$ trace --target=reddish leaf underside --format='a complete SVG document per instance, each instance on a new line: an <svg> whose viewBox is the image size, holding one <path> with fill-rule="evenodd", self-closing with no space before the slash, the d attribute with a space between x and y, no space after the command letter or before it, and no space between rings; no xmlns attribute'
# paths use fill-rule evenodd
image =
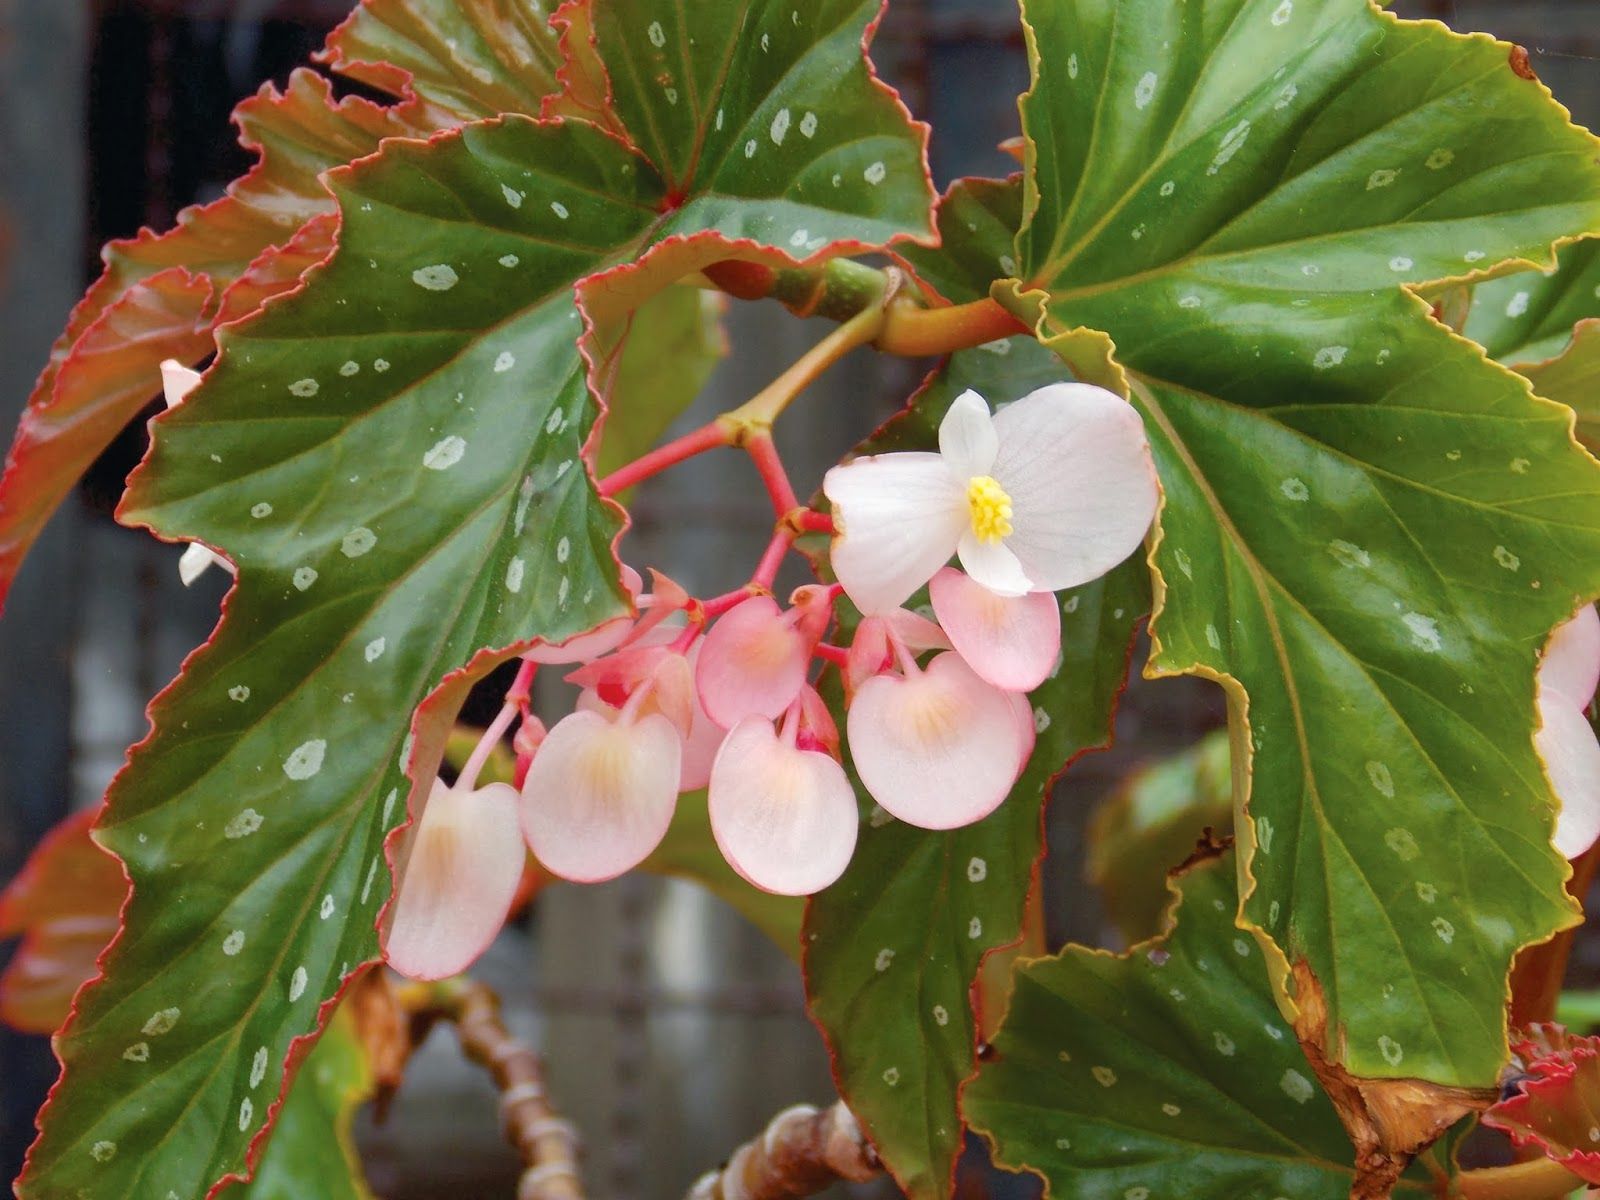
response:
<svg viewBox="0 0 1600 1200"><path fill-rule="evenodd" d="M1516 1093L1490 1108L1483 1118L1485 1125L1505 1131L1519 1148L1535 1148L1592 1184L1600 1185L1600 1120L1600 1038L1574 1036L1559 1025L1532 1025L1512 1047L1527 1073L1518 1083Z"/></svg>
<svg viewBox="0 0 1600 1200"><path fill-rule="evenodd" d="M37 846L23 870L0 895L0 939L20 936L22 941L0 979L0 1021L20 1031L43 1035L52 1033L66 1020L76 990L94 975L97 957L116 931L119 913L128 890L119 862L95 844L89 832L97 812L88 809L64 820Z"/></svg>

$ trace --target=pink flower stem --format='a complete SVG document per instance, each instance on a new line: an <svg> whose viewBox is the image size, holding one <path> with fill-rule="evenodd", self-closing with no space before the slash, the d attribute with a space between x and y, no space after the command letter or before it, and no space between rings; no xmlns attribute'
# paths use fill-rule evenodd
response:
<svg viewBox="0 0 1600 1200"><path fill-rule="evenodd" d="M597 484L601 496L611 497L677 464L708 450L734 444L734 430L721 420L714 420L696 430L652 450L608 475Z"/></svg>
<svg viewBox="0 0 1600 1200"><path fill-rule="evenodd" d="M749 586L744 586L704 601L700 606L700 622L703 624L725 613L754 594Z"/></svg>
<svg viewBox="0 0 1600 1200"><path fill-rule="evenodd" d="M803 508L792 514L790 519L801 532L823 533L831 535L837 532L832 516L809 508Z"/></svg>
<svg viewBox="0 0 1600 1200"><path fill-rule="evenodd" d="M792 545L794 533L785 523L781 522L753 572L749 587L770 591L781 563L788 553Z"/></svg>
<svg viewBox="0 0 1600 1200"><path fill-rule="evenodd" d="M520 710L517 702L509 698L510 695L469 756L458 776L457 786L469 790L476 788L479 775L489 756L502 739Z"/></svg>
<svg viewBox="0 0 1600 1200"><path fill-rule="evenodd" d="M776 516L782 520L800 506L769 431L752 431L744 438L743 445L755 466L768 493Z"/></svg>
<svg viewBox="0 0 1600 1200"><path fill-rule="evenodd" d="M816 657L843 668L848 663L848 652L846 648L827 643L819 643L813 648L813 653Z"/></svg>

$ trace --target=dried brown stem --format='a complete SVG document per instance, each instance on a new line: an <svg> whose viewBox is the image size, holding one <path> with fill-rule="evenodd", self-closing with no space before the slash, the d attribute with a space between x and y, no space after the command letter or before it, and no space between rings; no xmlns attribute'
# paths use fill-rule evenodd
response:
<svg viewBox="0 0 1600 1200"><path fill-rule="evenodd" d="M402 998L424 1031L430 1020L442 1018L454 1022L465 1055L488 1070L500 1092L500 1108L503 1131L526 1165L515 1193L518 1200L584 1200L577 1160L579 1142L575 1128L556 1114L544 1089L541 1063L535 1051L512 1035L501 1018L499 997L486 985L463 977L432 984L409 985Z"/></svg>
<svg viewBox="0 0 1600 1200"><path fill-rule="evenodd" d="M723 1168L706 1173L692 1187L686 1200L802 1200L841 1180L866 1181L883 1170L876 1154L864 1138L853 1115L841 1101L821 1112L809 1105L797 1105L775 1115L762 1134L737 1149Z"/></svg>

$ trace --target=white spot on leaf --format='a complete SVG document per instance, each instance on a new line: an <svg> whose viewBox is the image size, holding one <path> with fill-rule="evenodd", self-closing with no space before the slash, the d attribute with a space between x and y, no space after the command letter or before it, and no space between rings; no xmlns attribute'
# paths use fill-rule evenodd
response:
<svg viewBox="0 0 1600 1200"><path fill-rule="evenodd" d="M221 944L224 955L231 957L235 956L242 950L245 940L245 933L241 930L235 929L226 936Z"/></svg>
<svg viewBox="0 0 1600 1200"><path fill-rule="evenodd" d="M317 394L319 387L317 380L310 378L303 378L289 384L288 389L293 395L303 398L308 398Z"/></svg>
<svg viewBox="0 0 1600 1200"><path fill-rule="evenodd" d="M386 638L381 636L369 642L364 649L364 658L369 663L376 661L386 650Z"/></svg>
<svg viewBox="0 0 1600 1200"><path fill-rule="evenodd" d="M262 825L264 818L255 809L247 807L234 816L224 827L225 838L234 840L248 836L256 832Z"/></svg>
<svg viewBox="0 0 1600 1200"><path fill-rule="evenodd" d="M454 269L447 264L435 264L415 269L410 276L416 285L430 291L448 291L459 282L459 277Z"/></svg>
<svg viewBox="0 0 1600 1200"><path fill-rule="evenodd" d="M312 778L321 770L324 760L327 744L325 739L312 739L303 743L290 753L283 763L283 771L291 780L302 781Z"/></svg>
<svg viewBox="0 0 1600 1200"><path fill-rule="evenodd" d="M449 435L438 442L425 453L422 460L424 466L429 469L443 471L455 465L464 457L466 446L464 439L455 435Z"/></svg>

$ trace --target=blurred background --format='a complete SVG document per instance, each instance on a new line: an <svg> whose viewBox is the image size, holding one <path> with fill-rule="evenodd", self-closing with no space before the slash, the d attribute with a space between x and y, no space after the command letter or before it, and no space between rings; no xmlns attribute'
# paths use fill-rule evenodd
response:
<svg viewBox="0 0 1600 1200"><path fill-rule="evenodd" d="M551 887L494 947L477 972L504 995L510 1027L542 1049L555 1103L582 1131L590 1194L617 1200L667 1200L793 1102L827 1103L835 1096L820 1038L806 1017L798 974L788 959L742 919L690 884L640 877L592 888ZM0 0L0 423L6 438L71 306L98 271L98 246L146 225L165 229L183 206L212 199L251 163L227 121L231 107L267 79L282 84L347 12L349 0ZM0 622L0 885L11 879L42 834L72 809L94 804L144 726L143 706L213 626L225 577L213 571L188 591L177 582L178 549L115 526L110 512L145 443L141 420L108 449L31 555ZM894 0L873 48L880 71L935 129L931 162L940 187L962 174L1003 175L1016 165L995 146L1017 132L1015 100L1028 78L1013 6L993 0ZM510 1195L520 1165L499 1137L493 1088L440 1031L419 1056L385 1125L359 1127L373 1188L389 1200ZM1190 745L1225 719L1220 693L1199 681L1140 682L1136 675L1118 713L1116 749L1080 761L1051 804L1045 909L1050 942L1118 943L1102 897L1086 880L1085 828L1098 803L1137 765ZM738 584L771 532L755 479L741 457L712 455L644 488L626 551L633 564L657 563L702 595ZM1414 1L1393 5L1402 15L1439 17L1458 30L1485 30L1528 47L1538 74L1583 124L1600 124L1600 4L1596 0ZM860 353L834 369L778 430L801 492L913 390L927 366ZM737 305L726 316L733 350L682 425L688 427L748 397L824 332L767 305ZM14 1178L55 1065L45 1041L0 1030L0 1181ZM1593 943L1581 946L1575 970L1600 976ZM466 717L486 722L497 700Z"/></svg>

